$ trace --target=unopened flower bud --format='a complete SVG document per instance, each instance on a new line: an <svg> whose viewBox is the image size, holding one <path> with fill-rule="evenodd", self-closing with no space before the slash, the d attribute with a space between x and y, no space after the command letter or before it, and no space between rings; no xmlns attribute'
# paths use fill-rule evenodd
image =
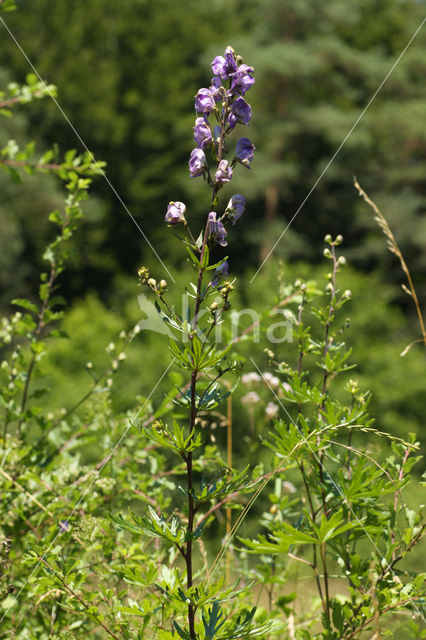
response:
<svg viewBox="0 0 426 640"><path fill-rule="evenodd" d="M337 259L337 264L342 266L346 265L346 258L343 256L339 256L338 261Z"/></svg>
<svg viewBox="0 0 426 640"><path fill-rule="evenodd" d="M328 258L332 258L332 256L330 250L327 248L325 248L323 252L324 257Z"/></svg>
<svg viewBox="0 0 426 640"><path fill-rule="evenodd" d="M350 299L352 295L351 291L348 289L349 290L345 290L343 294L343 298L348 299Z"/></svg>
<svg viewBox="0 0 426 640"><path fill-rule="evenodd" d="M163 293L167 291L167 281L163 279L159 282L158 288L161 293Z"/></svg>
<svg viewBox="0 0 426 640"><path fill-rule="evenodd" d="M329 245L332 241L332 238L330 234L327 234L324 238L324 242L328 243Z"/></svg>
<svg viewBox="0 0 426 640"><path fill-rule="evenodd" d="M153 278L149 278L147 282L148 286L152 289L156 289L157 287L157 283L155 279Z"/></svg>
<svg viewBox="0 0 426 640"><path fill-rule="evenodd" d="M218 303L219 302L215 301L210 305L210 309L213 313L214 312L218 309Z"/></svg>
<svg viewBox="0 0 426 640"><path fill-rule="evenodd" d="M343 241L343 236L339 234L336 238L335 243L336 244L341 244Z"/></svg>

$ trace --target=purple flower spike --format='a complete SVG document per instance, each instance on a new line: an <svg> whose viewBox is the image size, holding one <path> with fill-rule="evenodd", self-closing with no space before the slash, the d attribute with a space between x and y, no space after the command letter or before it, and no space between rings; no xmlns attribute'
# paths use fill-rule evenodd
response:
<svg viewBox="0 0 426 640"><path fill-rule="evenodd" d="M235 116L236 122L246 125L248 125L252 115L251 107L242 97L238 97L232 105L231 108L231 115Z"/></svg>
<svg viewBox="0 0 426 640"><path fill-rule="evenodd" d="M254 84L255 80L253 76L254 68L249 66L245 64L241 64L233 75L232 73L231 90L232 93L237 94L244 95L246 92Z"/></svg>
<svg viewBox="0 0 426 640"><path fill-rule="evenodd" d="M203 117L198 117L195 122L195 126L193 128L194 134L194 138L198 145L203 149L212 141L212 136L210 127L208 123Z"/></svg>
<svg viewBox="0 0 426 640"><path fill-rule="evenodd" d="M201 176L204 172L206 164L206 157L202 149L196 148L191 153L189 161L189 171L191 177L196 177Z"/></svg>
<svg viewBox="0 0 426 640"><path fill-rule="evenodd" d="M222 246L226 246L227 244L226 238L227 234L226 230L224 226L221 221L216 219L216 211L211 211L208 216L209 230L209 234L214 236L217 243Z"/></svg>
<svg viewBox="0 0 426 640"><path fill-rule="evenodd" d="M248 138L241 138L237 141L236 148L236 157L242 164L248 168L250 168L250 164L253 159L253 152L255 147Z"/></svg>
<svg viewBox="0 0 426 640"><path fill-rule="evenodd" d="M186 206L184 203L177 201L175 202L171 201L168 206L167 212L165 218L166 222L171 225L176 225L186 221L184 214L186 210Z"/></svg>
<svg viewBox="0 0 426 640"><path fill-rule="evenodd" d="M215 108L215 102L214 97L210 89L205 88L201 88L195 97L195 110L200 113L210 114Z"/></svg>
<svg viewBox="0 0 426 640"><path fill-rule="evenodd" d="M245 198L240 194L234 194L230 199L227 205L226 209L226 213L231 220L233 225L240 219L244 212L246 204Z"/></svg>
<svg viewBox="0 0 426 640"><path fill-rule="evenodd" d="M232 169L229 165L229 162L226 160L220 160L215 176L215 181L218 183L226 183L231 181L232 175Z"/></svg>

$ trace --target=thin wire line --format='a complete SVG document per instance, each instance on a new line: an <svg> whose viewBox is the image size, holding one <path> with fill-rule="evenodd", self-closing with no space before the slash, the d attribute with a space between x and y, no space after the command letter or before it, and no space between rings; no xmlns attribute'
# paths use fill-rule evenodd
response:
<svg viewBox="0 0 426 640"><path fill-rule="evenodd" d="M426 20L426 17L425 17L400 54L389 70L379 86L373 94L369 101L335 152L298 208L273 246L254 275L250 281L250 285L252 283L274 251L277 246L299 213L337 156L356 127L365 114L387 80L417 35Z"/></svg>
<svg viewBox="0 0 426 640"><path fill-rule="evenodd" d="M385 560L386 564L387 564L386 558L385 558L376 544L349 503L347 498L341 489L336 483L333 478L312 448L307 439L306 443L312 455L318 464L322 465L328 477L350 511L364 532L382 561ZM279 404L286 414L291 423L292 423L300 433L300 429L291 416L271 386L254 360L252 356L250 356L251 361ZM417 606L414 600L410 598L410 600L424 622L426 619L423 614ZM393 575L396 575L392 567L389 569Z"/></svg>
<svg viewBox="0 0 426 640"><path fill-rule="evenodd" d="M23 56L44 87L63 117L70 127L84 148L90 155L93 162L102 176L105 180L117 199L139 231L158 260L173 282L176 281L150 241L132 214L101 166L97 162L93 154L89 149L55 97L46 83L42 78L24 50L2 17L0 17L1 22L13 40Z"/></svg>
<svg viewBox="0 0 426 640"><path fill-rule="evenodd" d="M67 523L73 515L95 482L99 477L105 467L111 459L132 426L149 401L155 391L175 361L174 356L171 361L158 380L143 404L134 417L130 420L127 428L117 442L111 452L103 463L86 489L80 496L77 502L71 512L66 518L65 520L61 520L60 527L58 532L45 550L32 571L4 613L0 620L0 624L14 604L15 604L23 590L38 568L43 561L59 535L63 534L64 522Z"/></svg>

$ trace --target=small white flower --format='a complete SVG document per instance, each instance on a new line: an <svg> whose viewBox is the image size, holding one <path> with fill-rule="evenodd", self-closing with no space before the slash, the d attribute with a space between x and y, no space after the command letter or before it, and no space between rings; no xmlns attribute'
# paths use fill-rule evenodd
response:
<svg viewBox="0 0 426 640"><path fill-rule="evenodd" d="M242 383L245 385L254 384L260 382L261 378L259 374L255 372L250 372L242 375Z"/></svg>
<svg viewBox="0 0 426 640"><path fill-rule="evenodd" d="M283 490L289 493L294 493L296 492L296 488L293 483L292 483L288 481L284 481L283 480L282 485Z"/></svg>
<svg viewBox="0 0 426 640"><path fill-rule="evenodd" d="M256 392L252 391L251 391L241 398L241 401L243 405L250 405L258 403L260 401L260 397L259 396Z"/></svg>
<svg viewBox="0 0 426 640"><path fill-rule="evenodd" d="M263 374L263 378L266 383L270 386L274 388L278 388L280 384L280 379L269 372L264 372Z"/></svg>
<svg viewBox="0 0 426 640"><path fill-rule="evenodd" d="M268 419L271 419L276 418L279 412L279 406L272 402L269 402L266 407L265 412Z"/></svg>

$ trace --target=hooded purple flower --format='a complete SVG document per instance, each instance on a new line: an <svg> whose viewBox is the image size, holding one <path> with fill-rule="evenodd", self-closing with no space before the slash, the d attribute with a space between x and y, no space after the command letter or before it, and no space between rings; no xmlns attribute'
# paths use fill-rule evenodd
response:
<svg viewBox="0 0 426 640"><path fill-rule="evenodd" d="M208 214L209 234L214 236L217 243L222 246L226 246L227 244L226 238L227 234L226 230L224 226L221 221L216 219L217 212L213 211Z"/></svg>
<svg viewBox="0 0 426 640"><path fill-rule="evenodd" d="M236 72L232 74L231 85L231 92L235 94L239 94L244 95L249 88L254 84L255 80L252 74L254 73L254 68L245 64L241 64Z"/></svg>
<svg viewBox="0 0 426 640"><path fill-rule="evenodd" d="M217 102L221 100L222 98L222 94L220 90L222 87L222 89L225 94L225 90L223 89L222 82L221 78L218 76L214 76L211 81L211 85L210 85L209 89L213 96L215 101Z"/></svg>
<svg viewBox="0 0 426 640"><path fill-rule="evenodd" d="M186 210L186 206L184 203L177 201L175 202L171 201L168 206L167 211L165 218L166 222L171 225L176 225L180 223L185 222L185 218L184 214Z"/></svg>
<svg viewBox="0 0 426 640"><path fill-rule="evenodd" d="M226 277L229 273L229 265L227 260L225 260L220 266L215 269L215 273L214 277L211 282L211 286L216 287L217 287L221 279Z"/></svg>
<svg viewBox="0 0 426 640"><path fill-rule="evenodd" d="M191 177L196 177L201 176L204 172L206 164L206 157L201 148L196 148L192 150L189 161L189 171Z"/></svg>
<svg viewBox="0 0 426 640"><path fill-rule="evenodd" d="M253 152L255 147L248 138L241 138L237 141L236 148L236 157L242 164L248 168L250 168L250 164L253 159Z"/></svg>
<svg viewBox="0 0 426 640"><path fill-rule="evenodd" d="M232 220L232 224L234 224L240 219L243 214L245 209L246 201L244 197L240 194L234 194L230 199L227 205L226 209L226 213L228 217Z"/></svg>
<svg viewBox="0 0 426 640"><path fill-rule="evenodd" d="M200 113L208 114L214 110L215 106L215 102L214 97L210 89L205 88L201 88L195 97L195 110Z"/></svg>
<svg viewBox="0 0 426 640"><path fill-rule="evenodd" d="M229 265L227 260L225 260L220 266L215 269L215 276L218 277L225 277L230 274L229 273Z"/></svg>
<svg viewBox="0 0 426 640"><path fill-rule="evenodd" d="M219 163L215 176L215 181L218 183L223 183L230 182L232 177L232 167L229 166L229 162L223 158Z"/></svg>
<svg viewBox="0 0 426 640"><path fill-rule="evenodd" d="M251 107L242 97L238 97L233 103L231 107L231 112L228 118L229 126L233 129L236 123L240 123L246 125L248 125L252 115Z"/></svg>
<svg viewBox="0 0 426 640"><path fill-rule="evenodd" d="M198 145L203 149L212 141L212 136L210 127L208 123L203 117L200 117L195 119L195 125L193 128L194 134L194 138Z"/></svg>
<svg viewBox="0 0 426 640"><path fill-rule="evenodd" d="M228 79L229 76L237 71L237 63L236 63L234 50L229 45L225 51L225 57L219 56L215 57L212 63L212 70L214 74L220 76L224 80Z"/></svg>

